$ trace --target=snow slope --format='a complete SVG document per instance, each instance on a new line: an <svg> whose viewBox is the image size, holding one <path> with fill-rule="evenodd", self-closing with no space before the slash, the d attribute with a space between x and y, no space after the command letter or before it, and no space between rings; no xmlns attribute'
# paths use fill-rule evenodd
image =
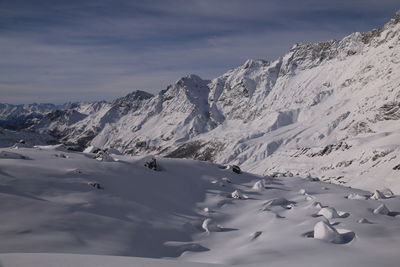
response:
<svg viewBox="0 0 400 267"><path fill-rule="evenodd" d="M96 159L95 154L66 151L63 146L41 146L34 148L6 148L0 150L0 209L2 221L0 225L0 259L3 266L21 266L32 260L31 266L55 266L55 262L61 261L60 266L81 262L80 266L93 266L99 263L115 262L115 266L126 266L130 264L145 266L174 265L170 260L178 261L176 266L198 266L189 262L232 265L264 266L267 261L270 266L363 266L397 266L400 259L398 248L400 241L400 198L391 194L390 190L373 193L318 181L314 177L302 178L291 174L264 177L247 173L237 174L230 169L212 163L189 160L157 158L159 172L143 166L149 157L132 157L112 154L105 160ZM116 257L65 255L65 253L141 257L163 259L158 261ZM55 254L24 254L20 253L59 253Z"/></svg>

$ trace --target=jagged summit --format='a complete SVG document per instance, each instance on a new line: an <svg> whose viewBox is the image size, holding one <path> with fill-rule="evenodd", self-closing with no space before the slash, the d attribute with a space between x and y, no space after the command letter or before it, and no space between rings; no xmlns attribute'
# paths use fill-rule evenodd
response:
<svg viewBox="0 0 400 267"><path fill-rule="evenodd" d="M204 80L197 75L193 74L192 74L185 76L176 81L173 85L168 86L166 90L163 91L166 92L172 88L179 89L184 89L189 91L195 89L202 87L206 87L207 85L210 81L208 80Z"/></svg>
<svg viewBox="0 0 400 267"><path fill-rule="evenodd" d="M113 101L114 106L115 105L119 105L125 102L133 102L137 100L143 100L152 98L154 95L149 93L145 91L140 90L136 90L132 92L123 97L117 99Z"/></svg>
<svg viewBox="0 0 400 267"><path fill-rule="evenodd" d="M400 10L398 10L395 14L393 18L388 22L391 24L396 24L400 23Z"/></svg>

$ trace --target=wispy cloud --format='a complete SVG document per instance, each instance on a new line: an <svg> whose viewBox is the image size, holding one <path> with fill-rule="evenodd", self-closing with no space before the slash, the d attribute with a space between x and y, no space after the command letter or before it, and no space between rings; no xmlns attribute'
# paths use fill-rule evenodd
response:
<svg viewBox="0 0 400 267"><path fill-rule="evenodd" d="M304 0L300 6L296 0L245 1L241 0L198 0L189 1L185 0L113 1L109 0L89 1L22 1L2 0L0 5L0 102L61 102L66 101L112 99L135 89L143 89L155 93L180 77L194 72L205 78L212 78L250 58L274 59L283 54L294 42L311 42L342 37L352 31L364 31L380 26L389 19L400 5L399 1L385 0L378 1L362 0L349 1L339 0L326 1L314 0Z"/></svg>

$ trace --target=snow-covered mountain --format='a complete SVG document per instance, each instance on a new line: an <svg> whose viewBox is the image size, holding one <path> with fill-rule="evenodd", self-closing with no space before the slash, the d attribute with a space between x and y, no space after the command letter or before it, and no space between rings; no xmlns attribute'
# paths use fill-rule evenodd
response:
<svg viewBox="0 0 400 267"><path fill-rule="evenodd" d="M296 44L283 56L273 61L249 60L242 65L210 81L191 75L183 78L154 96L142 91L136 91L111 103L104 102L84 103L46 113L43 118L33 126L39 133L49 133L64 143L77 145L83 148L89 145L105 148L114 148L124 153L136 155L155 154L172 157L186 157L226 164L240 164L244 169L260 174L269 174L275 172L289 172L320 177L325 180L370 189L377 187L389 187L400 193L400 148L399 144L400 136L400 12L381 28L365 33L354 33L340 40L311 44Z"/></svg>

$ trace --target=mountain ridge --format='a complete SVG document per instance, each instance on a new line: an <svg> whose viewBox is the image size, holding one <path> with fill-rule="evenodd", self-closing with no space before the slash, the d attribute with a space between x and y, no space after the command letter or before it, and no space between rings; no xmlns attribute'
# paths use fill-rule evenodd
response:
<svg viewBox="0 0 400 267"><path fill-rule="evenodd" d="M395 140L400 134L400 128L392 123L400 118L400 74L398 70L400 19L400 11L381 28L364 33L353 33L338 41L334 40L311 44L296 44L283 56L273 61L257 60L248 60L243 64L210 81L194 75L185 76L155 95L135 91L112 102L79 103L72 107L46 113L40 120L29 125L29 129L38 132L51 134L64 143L77 145L83 148L89 145L120 150L124 153L137 155L150 154L175 157L179 156L212 161L223 164L240 164L246 169L259 174L268 174L272 172L299 172L303 174L317 176L332 182L365 187L377 187L379 179L382 186L389 186L400 192L400 183L396 181L398 173L394 168L400 157L400 149ZM369 172L371 178L360 180L361 172L365 178ZM373 160L375 156L384 154L379 161Z"/></svg>

